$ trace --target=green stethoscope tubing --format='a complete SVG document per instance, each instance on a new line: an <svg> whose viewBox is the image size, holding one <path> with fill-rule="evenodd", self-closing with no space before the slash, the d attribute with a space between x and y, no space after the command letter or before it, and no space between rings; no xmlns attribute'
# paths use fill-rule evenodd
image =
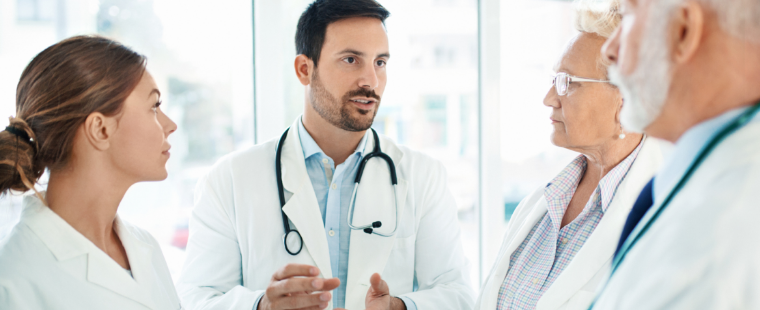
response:
<svg viewBox="0 0 760 310"><path fill-rule="evenodd" d="M635 244L647 231L673 199L680 191L699 167L719 144L731 135L751 121L760 108L760 102L758 102L740 115L714 136L703 148L689 167L686 172L670 192L661 205L643 226L637 226L624 243L619 253L615 257L612 264L612 270L607 282L609 281L629 251ZM594 301L588 309L592 309L599 296L598 294ZM604 289L603 287L600 294Z"/></svg>

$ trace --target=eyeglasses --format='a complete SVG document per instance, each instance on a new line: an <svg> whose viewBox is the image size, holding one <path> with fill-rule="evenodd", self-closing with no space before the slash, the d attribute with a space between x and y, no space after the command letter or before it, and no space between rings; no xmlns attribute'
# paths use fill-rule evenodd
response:
<svg viewBox="0 0 760 310"><path fill-rule="evenodd" d="M591 82L608 83L611 81L605 80L601 80L582 78L573 76L563 72L560 72L553 76L553 84L559 96L563 96L567 94L570 83L575 82Z"/></svg>

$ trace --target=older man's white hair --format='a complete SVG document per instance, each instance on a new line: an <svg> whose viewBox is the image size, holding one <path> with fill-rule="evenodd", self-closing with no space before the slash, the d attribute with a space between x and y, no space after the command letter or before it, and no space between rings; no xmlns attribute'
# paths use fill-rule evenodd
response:
<svg viewBox="0 0 760 310"><path fill-rule="evenodd" d="M728 33L734 36L748 41L753 43L760 44L760 0L697 0L707 5L717 13L721 27Z"/></svg>
<svg viewBox="0 0 760 310"><path fill-rule="evenodd" d="M622 17L619 12L620 4L620 0L575 0L575 27L577 31L596 34L604 38L609 38L621 22Z"/></svg>

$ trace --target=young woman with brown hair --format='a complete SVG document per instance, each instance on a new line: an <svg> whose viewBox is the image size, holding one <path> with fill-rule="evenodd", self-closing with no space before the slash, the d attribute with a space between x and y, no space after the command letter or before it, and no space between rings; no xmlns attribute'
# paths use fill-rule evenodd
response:
<svg viewBox="0 0 760 310"><path fill-rule="evenodd" d="M0 246L0 309L180 309L180 304L162 253L155 239L147 232L123 221L117 215L118 206L129 187L138 182L164 180L167 176L165 165L169 157L168 136L178 128L160 109L160 93L153 78L145 69L145 57L118 43L102 37L80 36L67 39L46 49L36 56L23 72L17 89L16 116L0 135L0 193L35 191L35 195L25 196L21 219ZM49 172L47 192L39 192L33 187L46 168Z"/></svg>

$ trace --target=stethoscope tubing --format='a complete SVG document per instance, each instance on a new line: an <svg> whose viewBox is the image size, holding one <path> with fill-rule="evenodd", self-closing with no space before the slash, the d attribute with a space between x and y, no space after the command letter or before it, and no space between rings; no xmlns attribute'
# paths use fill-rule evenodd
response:
<svg viewBox="0 0 760 310"><path fill-rule="evenodd" d="M397 179L395 165L392 159L386 154L382 152L379 141L379 137L374 129L371 129L375 143L373 152L363 157L359 165L355 179L355 183L350 204L349 205L347 220L348 226L353 230L362 230L369 234L375 234L384 237L388 237L392 236L396 233L400 219ZM369 160L375 157L379 157L387 163L390 173L391 183L394 189L394 197L396 216L396 221L392 232L385 234L376 231L382 224L379 220L368 225L354 226L352 220L359 186L365 167ZM283 236L283 243L287 252L294 256L299 254L303 248L303 239L299 231L291 228L288 217L285 213L283 209L286 203L284 193L284 188L282 180L282 171L281 162L282 150L290 128L287 128L278 141L275 157L275 166L279 199L281 206L281 210L283 225L285 232ZM296 251L291 251L288 246L288 236L293 233L297 235L299 242L299 249Z"/></svg>
<svg viewBox="0 0 760 310"><path fill-rule="evenodd" d="M283 236L283 243L287 252L291 255L295 256L301 252L303 248L303 238L297 230L291 229L289 222L289 219L282 209L286 203L284 193L284 188L282 180L281 155L285 140L290 128L287 128L278 142L276 153L275 165L279 199L281 206L281 212L285 233ZM300 245L298 250L294 252L289 249L287 242L289 233L290 234L294 232L297 234L300 241Z"/></svg>

